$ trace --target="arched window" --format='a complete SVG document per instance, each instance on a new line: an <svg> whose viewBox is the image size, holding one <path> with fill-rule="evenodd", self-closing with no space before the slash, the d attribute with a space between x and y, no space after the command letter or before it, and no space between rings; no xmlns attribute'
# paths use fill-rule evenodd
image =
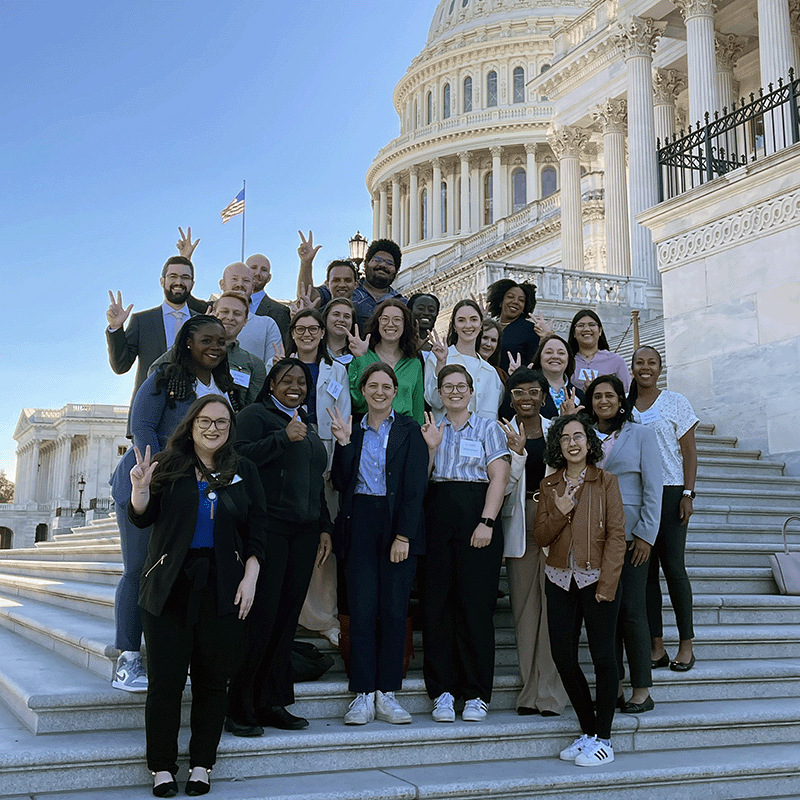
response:
<svg viewBox="0 0 800 800"><path fill-rule="evenodd" d="M451 93L450 84L446 83L443 89L443 118L446 119L450 117L451 113Z"/></svg>
<svg viewBox="0 0 800 800"><path fill-rule="evenodd" d="M466 7L468 4L469 0L462 0L462 7Z"/></svg>
<svg viewBox="0 0 800 800"><path fill-rule="evenodd" d="M13 533L11 529L7 527L0 527L0 549L11 549L12 547Z"/></svg>
<svg viewBox="0 0 800 800"><path fill-rule="evenodd" d="M513 71L513 103L523 103L525 100L525 86L524 69L521 67L516 67Z"/></svg>
<svg viewBox="0 0 800 800"><path fill-rule="evenodd" d="M36 543L44 541L47 541L48 533L48 527L46 523L41 523L36 526L35 533L35 541Z"/></svg>
<svg viewBox="0 0 800 800"><path fill-rule="evenodd" d="M433 99L432 92L428 91L426 99L426 124L431 124L433 120Z"/></svg>
<svg viewBox="0 0 800 800"><path fill-rule="evenodd" d="M484 208L483 221L484 225L490 225L493 221L493 176L491 171L486 173L484 180Z"/></svg>
<svg viewBox="0 0 800 800"><path fill-rule="evenodd" d="M557 176L556 169L552 166L545 166L541 172L541 197L544 198L553 194L557 189Z"/></svg>
<svg viewBox="0 0 800 800"><path fill-rule="evenodd" d="M440 229L443 234L447 233L447 183L443 180L440 185L441 197L441 212Z"/></svg>
<svg viewBox="0 0 800 800"><path fill-rule="evenodd" d="M468 76L463 80L463 109L464 113L472 112L472 78Z"/></svg>
<svg viewBox="0 0 800 800"><path fill-rule="evenodd" d="M522 209L527 203L526 170L523 168L516 168L512 173L512 211L516 212Z"/></svg>
<svg viewBox="0 0 800 800"><path fill-rule="evenodd" d="M494 71L490 71L487 76L487 107L493 107L497 106L498 99L497 90L497 73Z"/></svg>
<svg viewBox="0 0 800 800"><path fill-rule="evenodd" d="M421 200L420 239L426 239L428 236L428 197L427 188L423 188L421 195Z"/></svg>
<svg viewBox="0 0 800 800"><path fill-rule="evenodd" d="M450 14L454 11L453 10L455 4L455 0L451 0L450 6L449 7L448 14Z"/></svg>

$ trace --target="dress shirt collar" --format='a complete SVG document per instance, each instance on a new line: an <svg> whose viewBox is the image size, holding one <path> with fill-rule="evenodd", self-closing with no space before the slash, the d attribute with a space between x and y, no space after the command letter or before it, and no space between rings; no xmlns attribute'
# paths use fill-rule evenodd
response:
<svg viewBox="0 0 800 800"><path fill-rule="evenodd" d="M368 412L361 420L360 425L363 430L374 430L368 423ZM383 420L379 429L383 427L386 422L388 421L390 425L395 421L395 412L393 408L388 417Z"/></svg>
<svg viewBox="0 0 800 800"><path fill-rule="evenodd" d="M474 429L473 418L476 415L472 412L467 420L462 427L458 429L454 428L453 424L447 416L446 413L443 418L446 427L451 427L454 431L458 431L462 430L468 426Z"/></svg>

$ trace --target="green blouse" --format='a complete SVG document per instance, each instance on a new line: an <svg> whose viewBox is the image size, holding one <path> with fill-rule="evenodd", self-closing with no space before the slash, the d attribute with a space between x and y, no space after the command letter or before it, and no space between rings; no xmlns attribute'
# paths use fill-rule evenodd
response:
<svg viewBox="0 0 800 800"><path fill-rule="evenodd" d="M394 411L411 417L421 425L424 424L424 387L422 366L419 358L404 358L393 367L398 381L398 392L392 404ZM348 366L348 371L352 401L352 408L355 413L366 413L368 409L366 402L359 388L360 377L370 364L380 361L379 356L371 349L363 356L354 358Z"/></svg>

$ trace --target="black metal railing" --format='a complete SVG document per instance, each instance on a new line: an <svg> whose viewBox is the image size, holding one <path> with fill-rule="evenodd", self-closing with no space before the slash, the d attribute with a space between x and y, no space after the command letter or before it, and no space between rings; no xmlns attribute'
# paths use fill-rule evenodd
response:
<svg viewBox="0 0 800 800"><path fill-rule="evenodd" d="M800 141L800 78L795 78L794 71L790 68L788 81L779 80L777 89L770 83L767 91L760 89L757 95L751 92L749 103L743 97L738 105L734 102L731 110L724 108L723 113L705 114L705 124L674 134L672 140L663 144L658 141L659 185L659 200L663 201Z"/></svg>

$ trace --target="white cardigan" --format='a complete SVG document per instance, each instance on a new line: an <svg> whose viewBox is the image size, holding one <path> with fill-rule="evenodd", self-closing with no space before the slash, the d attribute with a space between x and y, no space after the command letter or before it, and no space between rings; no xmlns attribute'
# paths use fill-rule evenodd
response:
<svg viewBox="0 0 800 800"><path fill-rule="evenodd" d="M330 471L335 446L335 442L331 429L332 421L327 409L333 412L334 407L338 408L343 419L347 420L351 413L351 400L347 370L340 362L334 360L331 365L322 360L319 364L319 373L316 386L316 407L318 434L326 449L328 460L327 471ZM334 394L338 395L335 399Z"/></svg>
<svg viewBox="0 0 800 800"><path fill-rule="evenodd" d="M494 420L498 419L498 411L503 398L504 388L497 370L478 355L478 369L474 370L474 364L468 364L467 361L457 349L455 345L451 345L448 349L446 365L459 364L467 368L473 380L474 386L473 394L469 406L469 411L475 413L480 417ZM425 359L424 376L424 400L431 406L435 420L438 425L445 413L443 404L437 389L438 379L436 372L437 361L435 357Z"/></svg>

